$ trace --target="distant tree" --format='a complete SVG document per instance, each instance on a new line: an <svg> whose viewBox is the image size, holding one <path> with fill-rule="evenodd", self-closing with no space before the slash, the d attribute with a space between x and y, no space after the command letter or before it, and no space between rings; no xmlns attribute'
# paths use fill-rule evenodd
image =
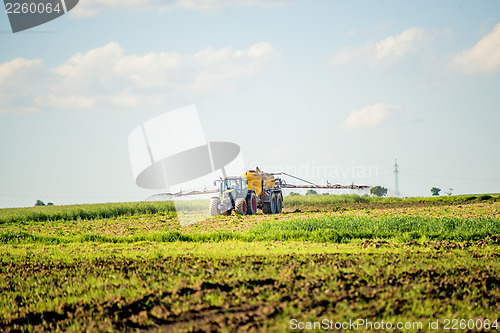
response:
<svg viewBox="0 0 500 333"><path fill-rule="evenodd" d="M55 204L51 202L49 202L48 201L47 206L52 206Z"/></svg>
<svg viewBox="0 0 500 333"><path fill-rule="evenodd" d="M35 206L45 206L45 203L42 201L38 199L36 203L35 202Z"/></svg>
<svg viewBox="0 0 500 333"><path fill-rule="evenodd" d="M451 196L453 192L453 189L451 188L449 188L447 192L444 192L449 196Z"/></svg>
<svg viewBox="0 0 500 333"><path fill-rule="evenodd" d="M439 196L439 191L440 193L441 189L436 187L432 187L431 190L432 195L435 196Z"/></svg>
<svg viewBox="0 0 500 333"><path fill-rule="evenodd" d="M300 196L300 194L295 192L291 192L290 191L289 196Z"/></svg>
<svg viewBox="0 0 500 333"><path fill-rule="evenodd" d="M306 195L317 195L318 193L318 192L312 189L309 189L306 191Z"/></svg>
<svg viewBox="0 0 500 333"><path fill-rule="evenodd" d="M379 186L375 186L370 189L370 194L375 195L380 197L388 195L387 194L387 188Z"/></svg>

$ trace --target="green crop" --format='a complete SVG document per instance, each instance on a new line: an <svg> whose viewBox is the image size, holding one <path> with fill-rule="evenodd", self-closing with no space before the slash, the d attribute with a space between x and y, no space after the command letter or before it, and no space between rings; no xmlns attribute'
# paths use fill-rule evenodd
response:
<svg viewBox="0 0 500 333"><path fill-rule="evenodd" d="M53 244L93 242L100 243L131 243L147 241L152 242L173 242L177 241L194 242L218 242L230 240L250 241L299 241L343 243L358 239L383 239L401 241L420 239L460 241L476 241L491 236L500 234L500 219L492 218L451 218L399 217L373 218L357 216L331 216L331 217L284 221L266 222L242 232L217 231L211 232L180 232L176 230L170 230L166 232L145 233L123 236L113 236L87 233L71 236L40 235L18 230L9 230L0 232L0 244L28 244L32 243Z"/></svg>
<svg viewBox="0 0 500 333"><path fill-rule="evenodd" d="M284 203L291 208L279 215L219 216L188 227L181 227L172 201L154 202L41 207L0 210L0 331L96 331L125 332L155 330L171 332L214 331L230 332L240 330L268 332L290 331L290 319L314 322L326 318L335 322L358 318L381 322L422 322L424 331L429 320L454 319L493 324L500 306L500 261L500 209L498 195L406 199L369 197L352 195L287 196ZM188 215L206 206L205 202L182 202Z"/></svg>
<svg viewBox="0 0 500 333"><path fill-rule="evenodd" d="M175 206L173 202L169 201L160 201L156 202L142 202L97 204L58 206L41 206L22 208L14 208L0 209L0 224L10 223L35 221L36 222L65 220L63 221L84 220L91 220L142 214L150 214L175 212Z"/></svg>

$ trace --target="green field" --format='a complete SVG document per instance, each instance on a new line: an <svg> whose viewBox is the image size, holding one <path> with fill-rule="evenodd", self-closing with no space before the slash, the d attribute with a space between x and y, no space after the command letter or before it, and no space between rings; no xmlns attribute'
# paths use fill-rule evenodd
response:
<svg viewBox="0 0 500 333"><path fill-rule="evenodd" d="M428 330L429 321L438 321L439 332L456 324L461 331L474 331L481 324L484 331L497 331L495 320L500 316L500 198L495 195L403 199L340 195L286 196L284 213L278 215L220 216L186 227L180 227L172 202L157 202L0 209L0 327L2 331L126 331L145 330L175 332L291 331L317 323L315 332L329 325L365 320L355 331L375 331L380 322L413 325L408 331Z"/></svg>

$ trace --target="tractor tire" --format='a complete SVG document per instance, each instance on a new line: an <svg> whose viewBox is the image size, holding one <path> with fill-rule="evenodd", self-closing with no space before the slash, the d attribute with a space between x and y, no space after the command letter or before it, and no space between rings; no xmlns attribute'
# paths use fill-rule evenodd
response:
<svg viewBox="0 0 500 333"><path fill-rule="evenodd" d="M280 213L282 212L283 204L283 197L281 193L277 195L277 202L276 209L276 213Z"/></svg>
<svg viewBox="0 0 500 333"><path fill-rule="evenodd" d="M219 215L221 213L219 208L220 202L219 198L211 198L209 208L211 217Z"/></svg>
<svg viewBox="0 0 500 333"><path fill-rule="evenodd" d="M252 193L247 202L247 215L251 215L256 214L257 210L257 197L255 193Z"/></svg>
<svg viewBox="0 0 500 333"><path fill-rule="evenodd" d="M266 214L274 214L276 213L277 199L275 193L271 194L270 202L264 203L263 204L263 212Z"/></svg>
<svg viewBox="0 0 500 333"><path fill-rule="evenodd" d="M245 198L240 198L236 200L235 207L235 212L238 214L242 215L246 215L247 210L247 206Z"/></svg>

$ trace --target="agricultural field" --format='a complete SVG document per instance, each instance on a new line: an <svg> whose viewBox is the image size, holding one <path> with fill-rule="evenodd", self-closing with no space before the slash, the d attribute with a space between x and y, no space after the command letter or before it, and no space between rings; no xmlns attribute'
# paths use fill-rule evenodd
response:
<svg viewBox="0 0 500 333"><path fill-rule="evenodd" d="M180 226L173 202L160 202L40 207L0 210L0 331L111 331L210 332L257 331L263 332L308 331L439 331L448 330L499 332L500 307L500 195L397 199L347 195L286 196L284 213L278 215L220 216L185 227Z"/></svg>

